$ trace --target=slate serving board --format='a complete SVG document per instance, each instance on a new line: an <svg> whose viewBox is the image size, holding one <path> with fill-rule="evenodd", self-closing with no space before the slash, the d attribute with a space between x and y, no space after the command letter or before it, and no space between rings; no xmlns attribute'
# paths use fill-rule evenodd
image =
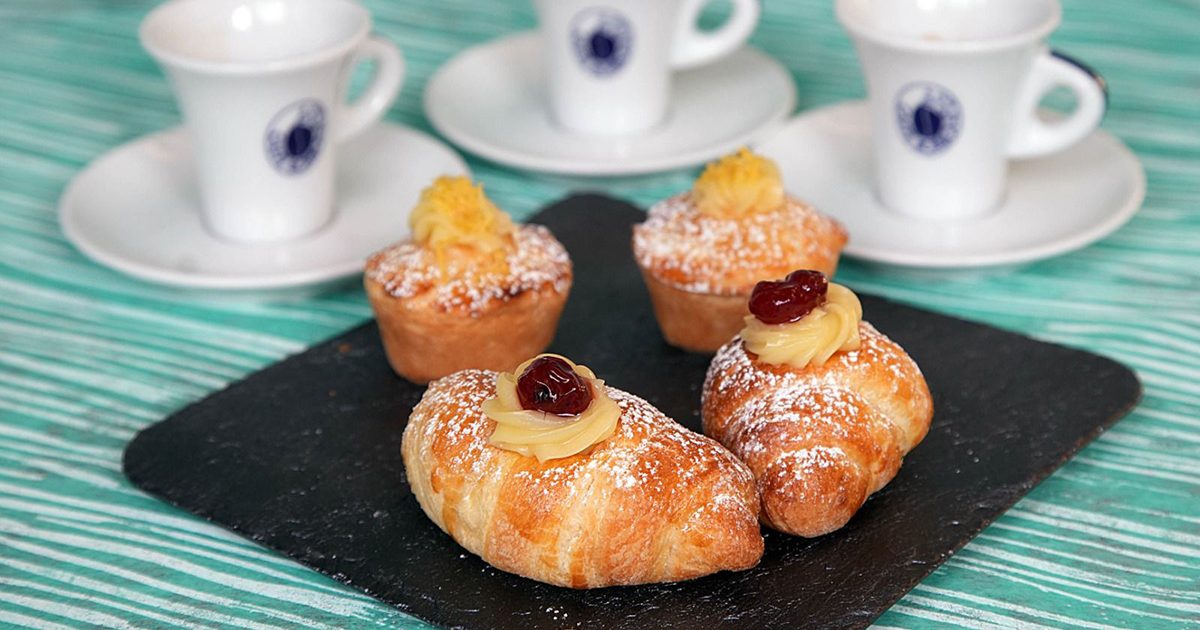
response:
<svg viewBox="0 0 1200 630"><path fill-rule="evenodd" d="M124 470L137 487L231 529L416 616L439 625L470 628L527 627L691 628L722 627L863 627L1136 403L1141 388L1132 371L1108 359L864 294L865 317L907 349L924 370L935 399L936 414L928 437L909 457L894 482L872 498L844 529L813 541L768 532L765 557L757 568L683 583L580 591L556 588L497 571L460 548L425 517L408 489L399 452L404 421L424 389L395 377L388 368L372 321L253 375L141 432L126 449ZM569 249L576 266L576 282L552 349L587 364L612 385L638 393L693 430L699 428L699 392L709 358L675 350L663 344L629 248L630 227L642 214L627 204L600 196L577 196L544 210L532 221L548 225Z"/></svg>

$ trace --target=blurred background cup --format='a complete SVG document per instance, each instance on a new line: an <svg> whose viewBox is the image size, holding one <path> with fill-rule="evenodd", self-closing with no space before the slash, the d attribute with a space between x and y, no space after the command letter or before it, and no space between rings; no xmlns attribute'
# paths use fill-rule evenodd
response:
<svg viewBox="0 0 1200 630"><path fill-rule="evenodd" d="M701 31L697 23L701 12L710 0L534 0L539 17L550 109L555 122L569 130L591 134L620 135L645 131L661 123L668 112L672 71L708 64L734 51L744 43L756 26L760 12L759 0L731 0L732 11L725 23L714 31Z"/></svg>
<svg viewBox="0 0 1200 630"><path fill-rule="evenodd" d="M854 41L866 81L870 104L877 194L884 205L903 214L932 219L968 218L985 214L1000 205L1005 191L1009 160L1058 152L1081 140L1097 127L1106 109L1106 93L1103 81L1083 65L1047 48L1044 41L1061 21L1061 9L1057 0L836 0L837 17ZM1038 117L1038 104L1047 93L1058 86L1069 88L1076 101L1074 112L1052 123Z"/></svg>
<svg viewBox="0 0 1200 630"><path fill-rule="evenodd" d="M371 19L367 10L351 0L171 0L153 10L143 21L139 32L142 45L164 68L173 86L193 146L203 218L208 229L219 237L240 242L268 242L288 240L313 232L329 221L334 211L336 145L369 127L381 118L398 94L404 74L403 57L392 43L370 35ZM350 77L359 63L370 59L375 64L374 78L355 103L346 103Z"/></svg>

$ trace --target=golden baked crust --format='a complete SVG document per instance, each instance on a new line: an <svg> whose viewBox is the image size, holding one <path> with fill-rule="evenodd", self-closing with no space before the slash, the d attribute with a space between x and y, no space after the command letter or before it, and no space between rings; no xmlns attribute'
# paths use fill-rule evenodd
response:
<svg viewBox="0 0 1200 630"><path fill-rule="evenodd" d="M664 338L670 345L693 352L712 353L736 335L743 326L745 316L749 314L746 297L739 295L728 296L689 292L661 282L644 269L642 275L650 296L655 315Z"/></svg>
<svg viewBox="0 0 1200 630"><path fill-rule="evenodd" d="M786 365L766 365L745 349L739 336L720 349L709 367L701 398L704 432L721 442L750 467L757 481L764 523L778 530L808 538L840 529L872 494L888 483L896 474L904 456L926 436L932 417L932 401L927 385L916 363L896 344L865 322L859 323L860 349L835 354L822 366L799 369Z"/></svg>
<svg viewBox="0 0 1200 630"><path fill-rule="evenodd" d="M404 433L402 450L409 484L426 515L461 545L498 568L550 584L578 588L685 580L723 570L742 570L756 565L764 549L757 522L758 504L752 476L744 465L711 439L686 430L642 399L611 387L605 389L622 410L615 435L578 455L539 463L537 459L491 446L487 440L495 425L479 408L494 392L495 372L469 369L434 381L412 413Z"/></svg>
<svg viewBox="0 0 1200 630"><path fill-rule="evenodd" d="M692 193L688 192L664 200L651 208L646 221L634 227L633 248L639 265L649 274L664 284L686 291L707 294L748 296L757 281L780 278L797 269L815 269L832 276L848 236L844 228L835 220L822 214L803 202L791 197L777 210L750 214L736 219L713 217L701 213L692 201Z"/></svg>
<svg viewBox="0 0 1200 630"><path fill-rule="evenodd" d="M421 384L463 369L473 368L510 371L526 358L538 354L547 348L553 339L558 321L567 299L567 292L557 290L551 285L521 293L504 302L502 307L492 307L478 315L446 313L430 304L431 300L412 300L396 299L385 293L382 284L367 282L366 291L374 310L388 362L396 372L410 381Z"/></svg>
<svg viewBox="0 0 1200 630"><path fill-rule="evenodd" d="M572 266L565 250L545 227L525 224L515 231L512 248L501 257L464 247L451 249L443 258L444 267L432 250L408 240L373 255L368 261L363 282L377 320L389 363L399 375L420 384L462 369L472 368L510 370L523 360L541 352L551 343L573 279Z"/></svg>

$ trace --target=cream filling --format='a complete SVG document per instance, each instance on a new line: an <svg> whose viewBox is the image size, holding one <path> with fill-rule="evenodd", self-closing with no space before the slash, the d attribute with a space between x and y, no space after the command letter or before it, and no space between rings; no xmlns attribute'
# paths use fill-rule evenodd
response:
<svg viewBox="0 0 1200 630"><path fill-rule="evenodd" d="M855 350L860 346L859 326L862 316L862 306L856 295L850 289L838 284L830 283L825 303L818 307L798 321L782 324L765 324L753 316L747 316L741 335L746 349L757 355L759 360L772 365L787 364L796 368L802 368L812 365L820 367L837 352Z"/></svg>
<svg viewBox="0 0 1200 630"><path fill-rule="evenodd" d="M596 378L593 372L585 366L577 365L563 357L575 372L587 380L592 392L592 401L582 413L573 417L563 417L522 408L517 393L517 379L537 356L519 365L513 373L503 372L496 376L496 396L484 402L481 408L484 414L496 422L496 427L489 439L490 445L527 456L534 456L541 462L575 455L608 438L615 432L621 409L606 393L603 381Z"/></svg>

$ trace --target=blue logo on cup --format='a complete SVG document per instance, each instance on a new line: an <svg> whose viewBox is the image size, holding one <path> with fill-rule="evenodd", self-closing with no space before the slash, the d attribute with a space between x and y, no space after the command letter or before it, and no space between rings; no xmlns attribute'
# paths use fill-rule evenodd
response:
<svg viewBox="0 0 1200 630"><path fill-rule="evenodd" d="M631 23L625 16L611 9L595 7L583 11L576 15L571 23L570 32L573 47L577 57L585 69L598 76L608 76L616 73L625 65L632 47L633 33Z"/></svg>
<svg viewBox="0 0 1200 630"><path fill-rule="evenodd" d="M316 159L320 151L324 134L326 117L324 107L316 99L304 99L286 106L275 115L268 124L265 136L265 148L268 159L275 169L287 175L299 175L306 171Z"/></svg>
<svg viewBox="0 0 1200 630"><path fill-rule="evenodd" d="M934 155L948 148L960 134L963 114L960 102L950 90L938 84L929 82L918 82L905 85L897 95L895 105L898 125L903 138L914 150L927 155Z"/></svg>

